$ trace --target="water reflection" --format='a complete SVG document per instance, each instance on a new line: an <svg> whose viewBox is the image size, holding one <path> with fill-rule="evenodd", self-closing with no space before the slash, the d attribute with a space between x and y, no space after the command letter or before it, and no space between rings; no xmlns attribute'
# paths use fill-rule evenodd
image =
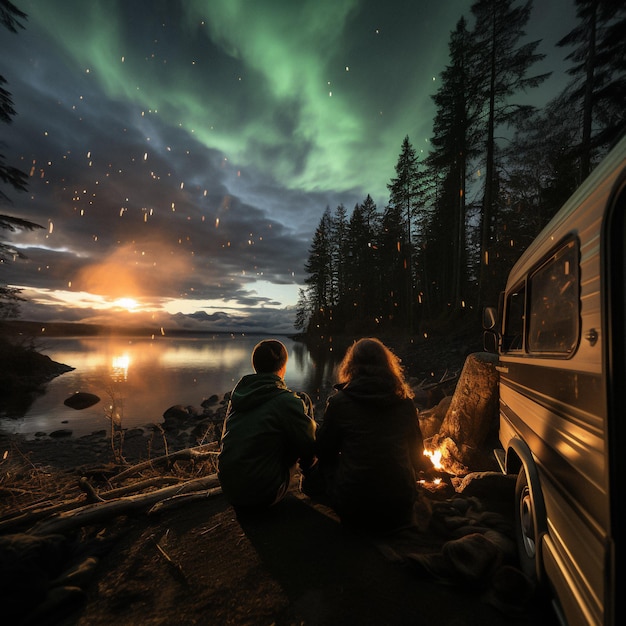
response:
<svg viewBox="0 0 626 626"><path fill-rule="evenodd" d="M320 347L312 349L301 343L294 342L290 352L291 356L288 368L288 371L295 362L297 369L306 373L299 386L308 393L318 407L323 404L331 391L335 381L334 376L335 367L337 362L337 355L327 348Z"/></svg>
<svg viewBox="0 0 626 626"><path fill-rule="evenodd" d="M126 354L122 355L113 357L112 364L112 373L111 375L113 382L119 382L126 381L128 377L128 371L131 361L130 357Z"/></svg>
<svg viewBox="0 0 626 626"><path fill-rule="evenodd" d="M36 398L22 419L0 419L0 429L32 436L38 431L47 433L59 428L70 428L75 435L87 434L97 430L111 428L111 417L124 428L162 422L163 411L175 404L198 407L203 400L214 394L221 396L232 388L243 375L252 372L251 355L254 346L264 337L223 335L180 339L164 337L146 338L95 337L83 338L48 338L42 351L54 360L72 366L74 370L56 378L47 385L45 395ZM336 354L320 348L311 353L304 344L280 337L287 347L290 356L285 380L291 388L307 392L318 406L322 406L333 385ZM65 406L64 399L78 391L96 393L102 401L87 409L76 411Z"/></svg>

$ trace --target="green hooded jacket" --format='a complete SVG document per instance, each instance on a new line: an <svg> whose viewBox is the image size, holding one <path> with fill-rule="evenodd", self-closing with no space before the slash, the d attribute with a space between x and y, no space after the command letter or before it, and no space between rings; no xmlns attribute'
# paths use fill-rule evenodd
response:
<svg viewBox="0 0 626 626"><path fill-rule="evenodd" d="M246 375L237 384L232 393L222 436L218 467L218 475L224 496L235 506L260 506L273 504L280 486L290 477L290 469L298 460L307 465L314 456L316 423L307 415L303 400L286 386L282 378L275 374L264 373Z"/></svg>

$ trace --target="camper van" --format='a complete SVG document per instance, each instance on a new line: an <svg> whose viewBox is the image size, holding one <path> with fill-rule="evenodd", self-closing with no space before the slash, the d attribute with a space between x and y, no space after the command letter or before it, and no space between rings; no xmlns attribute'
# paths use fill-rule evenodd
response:
<svg viewBox="0 0 626 626"><path fill-rule="evenodd" d="M559 620L568 626L617 626L626 620L623 549L626 532L626 388L626 137L620 141L530 245L511 270L498 308L485 309L486 344L498 351L499 393L499 438L502 448L495 452L503 472L517 475L515 494L515 529L521 568L552 598Z"/></svg>

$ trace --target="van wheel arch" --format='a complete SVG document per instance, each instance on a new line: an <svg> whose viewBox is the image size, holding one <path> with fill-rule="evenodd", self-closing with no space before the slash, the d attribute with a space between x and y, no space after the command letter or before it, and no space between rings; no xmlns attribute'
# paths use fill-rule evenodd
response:
<svg viewBox="0 0 626 626"><path fill-rule="evenodd" d="M515 437L509 442L506 465L508 474L517 473L517 480L515 489L514 518L515 537L521 569L535 584L542 585L545 578L541 549L541 538L547 531L547 515L537 466L529 447L522 439Z"/></svg>

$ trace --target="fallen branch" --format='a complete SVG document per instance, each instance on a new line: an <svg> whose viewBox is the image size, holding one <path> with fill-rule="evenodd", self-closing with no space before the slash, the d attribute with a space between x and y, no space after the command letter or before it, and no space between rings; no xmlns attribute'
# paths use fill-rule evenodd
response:
<svg viewBox="0 0 626 626"><path fill-rule="evenodd" d="M153 539L154 544L156 547L160 555L164 558L167 563L172 569L175 576L177 578L185 585L188 586L188 581L187 577L184 572L181 565L175 562L166 552L160 545L157 541Z"/></svg>
<svg viewBox="0 0 626 626"><path fill-rule="evenodd" d="M7 512L0 515L0 525L4 522L21 516L25 513L31 510L38 510L43 507L48 507L53 505L51 499L47 498L41 498L34 503L24 506L20 506L18 509L14 504L13 508L7 509ZM32 495L32 492L24 489L22 495Z"/></svg>
<svg viewBox="0 0 626 626"><path fill-rule="evenodd" d="M157 476L132 483L128 485L99 493L99 496L104 500L109 500L130 494L130 493L142 491L148 488L158 486L180 484L186 481L184 478L173 476Z"/></svg>
<svg viewBox="0 0 626 626"><path fill-rule="evenodd" d="M111 483L119 482L124 479L146 469L151 469L158 465L169 465L178 460L186 460L201 461L213 457L218 453L214 450L206 450L206 448L215 447L215 443L205 444L205 445L192 448L188 448L134 465L114 476L109 479Z"/></svg>
<svg viewBox="0 0 626 626"><path fill-rule="evenodd" d="M146 510L157 502L175 495L201 490L211 489L219 484L216 473L206 477L190 480L178 485L167 487L145 494L139 494L118 498L114 500L90 504L80 508L54 515L49 519L42 521L29 530L28 534L36 535L55 534L62 534L80 527L100 522L105 519L130 513L139 510Z"/></svg>
<svg viewBox="0 0 626 626"><path fill-rule="evenodd" d="M83 505L85 500L82 495L77 498L36 509L32 509L15 515L9 518L0 521L0 535L9 531L14 533L17 528L31 525L35 522L48 517L54 514L71 510Z"/></svg>
<svg viewBox="0 0 626 626"><path fill-rule="evenodd" d="M24 489L18 488L6 487L2 487L4 488L0 488L0 498L4 498L12 496L27 495L31 493L30 491Z"/></svg>
<svg viewBox="0 0 626 626"><path fill-rule="evenodd" d="M189 493L183 494L179 494L158 502L148 511L148 515L161 512L168 509L176 507L180 505L199 500L209 498L222 493L221 487L216 487L200 492Z"/></svg>
<svg viewBox="0 0 626 626"><path fill-rule="evenodd" d="M30 526L36 522L57 513L74 510L87 504L112 500L128 494L140 492L151 487L167 485L179 485L186 481L182 478L170 476L160 476L151 478L98 494L86 477L81 477L78 483L78 487L87 494L87 499L82 495L71 499L53 503L49 500L43 500L37 504L26 507L0 519L0 533L12 532L16 529Z"/></svg>
<svg viewBox="0 0 626 626"><path fill-rule="evenodd" d="M92 503L97 502L103 502L104 500L95 490L91 484L86 477L80 477L78 484L79 488L86 493L88 502Z"/></svg>
<svg viewBox="0 0 626 626"><path fill-rule="evenodd" d="M417 386L418 389L425 391L431 390L438 387L454 382L458 381L459 377L459 372L455 371L450 374L446 368L446 370L439 380L434 382L430 379L423 379Z"/></svg>
<svg viewBox="0 0 626 626"><path fill-rule="evenodd" d="M102 502L133 493L140 492L150 487L185 483L185 478L171 476L158 476L135 482L120 488L110 490L98 493L86 477L82 476L77 486L88 495L87 503Z"/></svg>
<svg viewBox="0 0 626 626"><path fill-rule="evenodd" d="M218 523L211 527L200 532L199 535L204 535L210 532L211 532L221 526L221 523Z"/></svg>

